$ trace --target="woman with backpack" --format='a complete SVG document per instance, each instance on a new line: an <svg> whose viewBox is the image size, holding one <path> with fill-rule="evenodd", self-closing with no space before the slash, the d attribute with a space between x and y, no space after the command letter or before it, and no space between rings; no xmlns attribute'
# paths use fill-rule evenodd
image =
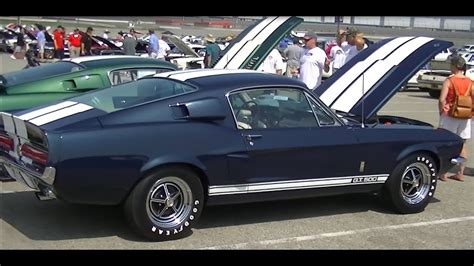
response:
<svg viewBox="0 0 474 266"><path fill-rule="evenodd" d="M439 100L440 124L439 126L452 132L464 139L464 145L460 155L467 159L467 152L466 141L471 138L471 125L470 121L472 116L472 95L474 88L472 80L465 76L466 66L465 60L460 56L455 56L451 57L450 64L452 75L444 81ZM440 177L440 181L447 181L449 179L460 181L464 181L464 173L465 165L461 163L460 169L455 175L448 177L446 174Z"/></svg>

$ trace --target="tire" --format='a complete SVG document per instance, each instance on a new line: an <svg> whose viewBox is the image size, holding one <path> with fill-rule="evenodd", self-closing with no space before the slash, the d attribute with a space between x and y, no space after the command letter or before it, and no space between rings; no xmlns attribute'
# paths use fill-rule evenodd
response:
<svg viewBox="0 0 474 266"><path fill-rule="evenodd" d="M137 184L127 199L124 206L126 218L131 225L138 233L151 240L156 241L165 241L180 238L189 235L192 227L199 217L204 207L204 197L203 188L199 178L194 172L182 167L166 167L158 170L148 175Z"/></svg>
<svg viewBox="0 0 474 266"><path fill-rule="evenodd" d="M423 211L435 193L437 181L437 167L434 161L430 156L423 153L418 153L407 157L396 166L384 187L382 193L382 198L395 208L396 211L403 214L416 213ZM413 177L417 180L415 182Z"/></svg>

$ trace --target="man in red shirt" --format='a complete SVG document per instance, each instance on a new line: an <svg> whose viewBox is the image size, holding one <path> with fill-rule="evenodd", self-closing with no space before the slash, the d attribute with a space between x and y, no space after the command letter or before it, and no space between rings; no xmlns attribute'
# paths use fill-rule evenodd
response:
<svg viewBox="0 0 474 266"><path fill-rule="evenodd" d="M76 28L72 34L70 34L69 39L69 48L70 58L75 58L80 56L81 48L81 35L79 31L80 30Z"/></svg>
<svg viewBox="0 0 474 266"><path fill-rule="evenodd" d="M54 32L54 43L55 47L56 55L57 58L62 59L64 58L64 29L60 24Z"/></svg>

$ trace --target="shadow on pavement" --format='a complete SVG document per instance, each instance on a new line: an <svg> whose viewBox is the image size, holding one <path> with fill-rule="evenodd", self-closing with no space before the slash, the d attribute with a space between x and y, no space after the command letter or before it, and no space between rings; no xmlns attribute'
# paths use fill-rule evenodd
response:
<svg viewBox="0 0 474 266"><path fill-rule="evenodd" d="M394 211L380 200L378 196L369 194L349 194L351 195L331 196L303 199L280 201L253 203L234 205L213 206L205 208L196 227L200 229L234 225L238 225L297 219L329 216L341 214L364 212L371 211L396 215ZM429 204L439 202L439 200L433 198Z"/></svg>
<svg viewBox="0 0 474 266"><path fill-rule="evenodd" d="M133 241L146 241L139 236L130 228L125 219L121 206L109 206L81 205L71 204L58 200L45 201L43 202L37 200L33 192L25 191L24 192L8 193L1 194L1 207L0 218L23 234L27 237L34 240L61 240L116 236Z"/></svg>
<svg viewBox="0 0 474 266"><path fill-rule="evenodd" d="M121 206L75 205L56 200L42 202L38 201L32 192L1 193L1 207L0 218L30 239L35 240L64 240L90 238L117 236L126 240L137 242L149 242L131 229L125 219ZM196 227L198 229L221 227L276 221L300 219L305 218L330 216L340 214L374 211L383 213L394 214L391 209L382 204L377 196L366 194L349 195L269 202L207 207L204 211ZM433 199L430 203L439 202L439 200Z"/></svg>

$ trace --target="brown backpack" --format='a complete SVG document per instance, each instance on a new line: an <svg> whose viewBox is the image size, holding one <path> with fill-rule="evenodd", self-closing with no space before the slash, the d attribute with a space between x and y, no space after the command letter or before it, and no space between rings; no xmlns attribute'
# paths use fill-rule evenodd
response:
<svg viewBox="0 0 474 266"><path fill-rule="evenodd" d="M450 78L449 80L453 85L455 93L455 99L453 104L450 110L449 115L452 117L462 119L470 119L472 116L472 99L470 95L471 87L470 85L465 94L466 95L459 95L457 88L454 82Z"/></svg>

